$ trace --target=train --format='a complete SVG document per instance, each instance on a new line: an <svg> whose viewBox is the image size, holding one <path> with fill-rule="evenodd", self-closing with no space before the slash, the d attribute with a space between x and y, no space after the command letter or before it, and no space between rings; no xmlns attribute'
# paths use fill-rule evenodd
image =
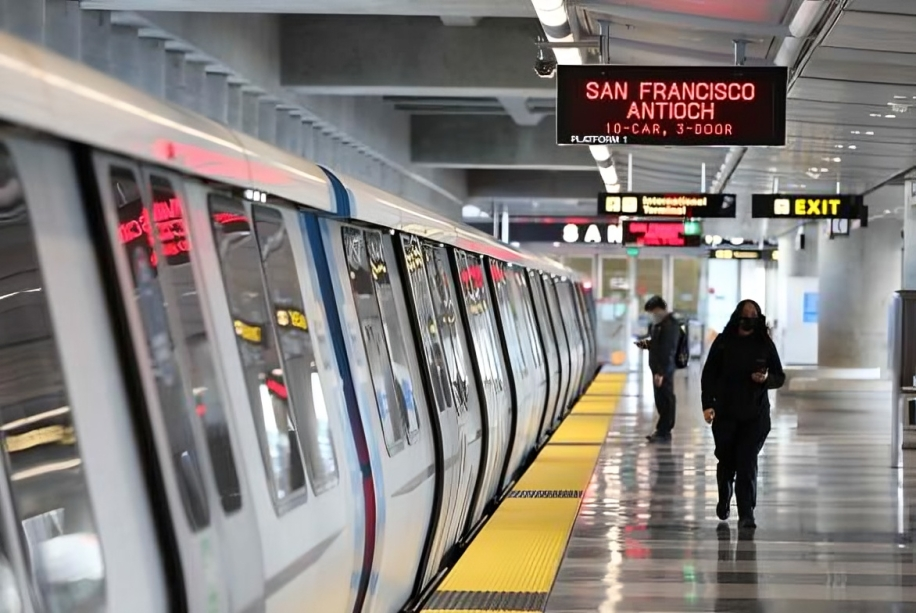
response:
<svg viewBox="0 0 916 613"><path fill-rule="evenodd" d="M387 613L417 606L452 564L586 388L597 369L593 299L583 279L551 259L525 252L398 197L257 140L14 37L0 35L0 341L0 436L0 609L7 612L256 613L330 612Z"/></svg>

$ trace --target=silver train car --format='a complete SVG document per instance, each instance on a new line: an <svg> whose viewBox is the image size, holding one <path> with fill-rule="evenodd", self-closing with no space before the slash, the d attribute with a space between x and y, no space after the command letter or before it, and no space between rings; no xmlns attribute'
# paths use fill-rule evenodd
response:
<svg viewBox="0 0 916 613"><path fill-rule="evenodd" d="M11 612L301 612L388 613L417 604L448 568L584 390L597 368L591 298L572 272L547 259L522 252L351 178L341 176L14 38L0 35L0 341L0 428L4 444L0 475L0 610Z"/></svg>

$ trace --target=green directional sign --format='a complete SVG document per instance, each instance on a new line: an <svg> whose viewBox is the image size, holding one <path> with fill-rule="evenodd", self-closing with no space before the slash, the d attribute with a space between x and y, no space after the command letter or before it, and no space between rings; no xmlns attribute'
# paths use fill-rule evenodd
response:
<svg viewBox="0 0 916 613"><path fill-rule="evenodd" d="M626 250L627 256L632 257L636 257L638 256L640 251L639 248L635 247L628 247Z"/></svg>

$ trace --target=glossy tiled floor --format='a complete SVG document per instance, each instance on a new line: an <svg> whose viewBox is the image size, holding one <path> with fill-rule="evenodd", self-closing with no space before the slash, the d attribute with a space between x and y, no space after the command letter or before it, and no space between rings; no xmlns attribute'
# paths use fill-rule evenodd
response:
<svg viewBox="0 0 916 613"><path fill-rule="evenodd" d="M690 375L690 389L685 388L686 377L678 384L678 422L672 444L652 446L643 440L655 422L650 390L639 400L637 382L630 383L618 408L547 607L547 612L600 611L605 613L714 611L772 613L916 612L916 558L911 540L916 484L911 472L889 469L887 401L879 396L842 397L795 400L779 398L773 413L773 429L761 456L756 534L739 534L734 519L722 526L715 516L716 486L712 436L698 406L697 376Z"/></svg>

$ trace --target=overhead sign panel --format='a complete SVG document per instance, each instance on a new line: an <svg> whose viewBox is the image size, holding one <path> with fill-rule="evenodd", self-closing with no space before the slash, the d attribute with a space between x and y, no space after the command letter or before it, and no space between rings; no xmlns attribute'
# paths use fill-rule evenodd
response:
<svg viewBox="0 0 916 613"><path fill-rule="evenodd" d="M657 193L651 194L623 193L599 193L598 212L603 215L620 215L650 217L720 218L736 218L736 197L732 194L665 194Z"/></svg>
<svg viewBox="0 0 916 613"><path fill-rule="evenodd" d="M623 240L625 244L649 247L700 247L702 238L698 235L686 235L683 221L637 221L623 221Z"/></svg>
<svg viewBox="0 0 916 613"><path fill-rule="evenodd" d="M529 218L515 218L510 221L509 230L509 237L511 241L523 243L565 243L569 244L618 245L622 244L622 228L616 219L580 217L531 217ZM492 232L492 224L473 223L472 226L486 232Z"/></svg>
<svg viewBox="0 0 916 613"><path fill-rule="evenodd" d="M861 195L825 194L753 194L752 199L752 218L793 218L816 219L860 219L866 210Z"/></svg>
<svg viewBox="0 0 916 613"><path fill-rule="evenodd" d="M765 261L778 260L778 251L771 249L760 250L756 249L732 249L725 248L721 249L713 249L709 251L709 259L740 260L763 260Z"/></svg>
<svg viewBox="0 0 916 613"><path fill-rule="evenodd" d="M559 65L557 71L557 142L561 145L623 144L681 146L785 146L787 71L786 67L710 67L595 65Z"/></svg>

